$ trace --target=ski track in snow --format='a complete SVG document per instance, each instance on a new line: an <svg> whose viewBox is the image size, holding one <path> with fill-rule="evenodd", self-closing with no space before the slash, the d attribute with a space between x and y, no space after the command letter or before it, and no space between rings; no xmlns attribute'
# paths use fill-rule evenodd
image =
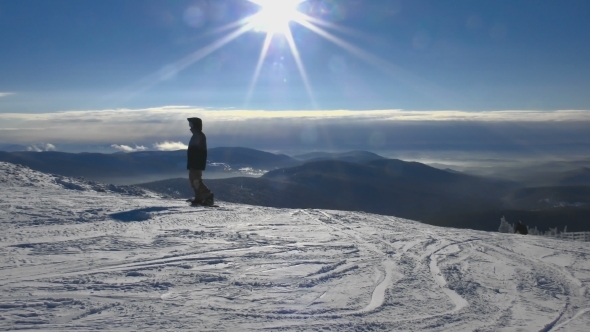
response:
<svg viewBox="0 0 590 332"><path fill-rule="evenodd" d="M590 244L535 237L435 227L408 220L359 212L279 209L226 203L215 209L188 206L183 201L163 199L157 195L137 189L112 186L31 171L25 167L0 162L0 330L124 330L163 330L382 331L413 330L436 331L586 331L590 323L588 284L590 280Z"/></svg>

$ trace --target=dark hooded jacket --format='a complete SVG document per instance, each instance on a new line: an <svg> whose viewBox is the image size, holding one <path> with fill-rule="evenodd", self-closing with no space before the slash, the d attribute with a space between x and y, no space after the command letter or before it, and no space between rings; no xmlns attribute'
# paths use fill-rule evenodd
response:
<svg viewBox="0 0 590 332"><path fill-rule="evenodd" d="M202 130L202 123L201 119L197 118L190 118L188 119L193 125L192 129L191 127L192 136L188 146L187 157L187 169L205 170L206 166L207 156L207 148L206 137Z"/></svg>

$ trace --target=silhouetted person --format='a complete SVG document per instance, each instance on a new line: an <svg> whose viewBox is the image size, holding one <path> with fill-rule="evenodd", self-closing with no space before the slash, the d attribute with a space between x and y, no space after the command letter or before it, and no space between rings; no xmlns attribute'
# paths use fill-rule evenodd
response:
<svg viewBox="0 0 590 332"><path fill-rule="evenodd" d="M519 220L514 229L514 233L518 233L523 235L527 235L528 234L528 230L526 225L522 224Z"/></svg>
<svg viewBox="0 0 590 332"><path fill-rule="evenodd" d="M190 202L194 205L214 205L213 194L203 182L202 177L202 172L206 169L207 155L207 148L206 137L202 130L202 119L194 117L196 118L188 118L190 129L193 134L188 145L187 158L187 168L189 171L189 178L190 184L194 191L195 195L194 199Z"/></svg>

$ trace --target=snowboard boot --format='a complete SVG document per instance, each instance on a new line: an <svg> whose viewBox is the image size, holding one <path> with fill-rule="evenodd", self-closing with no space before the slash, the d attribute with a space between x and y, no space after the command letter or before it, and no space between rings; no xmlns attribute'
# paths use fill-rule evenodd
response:
<svg viewBox="0 0 590 332"><path fill-rule="evenodd" d="M194 193L194 198L192 198L186 201L191 203L191 205L201 205L202 201L203 200L199 198L202 197L199 191L193 187Z"/></svg>
<svg viewBox="0 0 590 332"><path fill-rule="evenodd" d="M214 204L214 194L212 193L210 193L210 196L209 196L202 201L201 204L207 206L213 206Z"/></svg>

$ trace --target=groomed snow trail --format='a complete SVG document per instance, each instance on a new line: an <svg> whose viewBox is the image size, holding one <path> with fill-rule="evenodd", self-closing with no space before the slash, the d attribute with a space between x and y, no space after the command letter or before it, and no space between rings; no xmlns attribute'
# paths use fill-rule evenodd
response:
<svg viewBox="0 0 590 332"><path fill-rule="evenodd" d="M588 283L590 279L590 244L534 237L433 227L409 220L357 212L279 209L224 203L217 209L187 207L185 202L165 199L141 190L104 185L39 173L20 166L0 162L0 330L129 330L198 330L233 331L256 330L291 331L325 330L340 331L398 331L413 330L436 331L586 331L590 323Z"/></svg>

